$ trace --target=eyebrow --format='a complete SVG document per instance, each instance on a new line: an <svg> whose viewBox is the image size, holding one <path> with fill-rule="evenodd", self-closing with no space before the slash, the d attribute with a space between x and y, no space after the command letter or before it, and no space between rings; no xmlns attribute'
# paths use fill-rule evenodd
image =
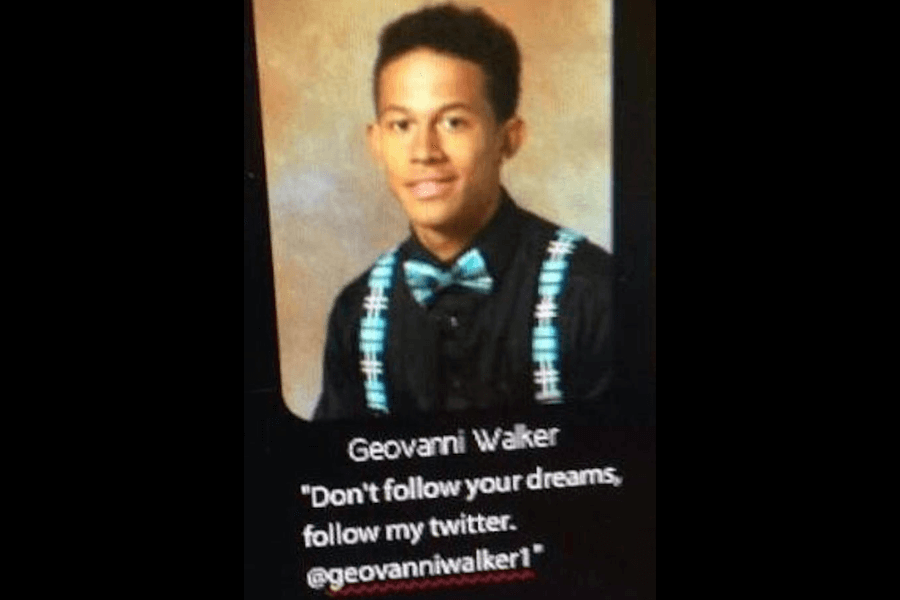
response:
<svg viewBox="0 0 900 600"><path fill-rule="evenodd" d="M440 107L437 112L440 113L456 109L462 109L472 113L476 112L469 104L462 102L455 102ZM379 114L379 118L386 113L392 111L400 112L406 114L412 114L413 111L405 107L392 104L384 107Z"/></svg>

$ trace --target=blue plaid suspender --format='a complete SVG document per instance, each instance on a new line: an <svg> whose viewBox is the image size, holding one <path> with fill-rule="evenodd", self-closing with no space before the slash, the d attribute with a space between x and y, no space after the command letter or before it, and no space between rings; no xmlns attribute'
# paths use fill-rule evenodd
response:
<svg viewBox="0 0 900 600"><path fill-rule="evenodd" d="M363 375L366 400L368 409L386 414L389 412L387 394L384 378L384 359L387 334L387 322L390 291L394 278L396 255L396 248L378 258L370 273L368 281L369 291L363 302L365 313L361 319L359 342L360 354L360 367Z"/></svg>
<svg viewBox="0 0 900 600"><path fill-rule="evenodd" d="M568 266L568 255L574 251L576 244L585 237L573 230L560 228L548 246L546 259L542 262L538 284L538 301L535 308L536 325L533 329L532 346L532 356L535 367L534 380L539 387L534 397L539 404L557 404L563 402L563 395L559 385L559 335L555 320L557 313L557 301L562 291ZM369 291L363 302L364 314L361 319L359 342L360 354L360 366L363 377L367 406L371 410L385 414L389 413L387 392L383 376L388 313L390 293L395 274L396 248L377 259L368 279Z"/></svg>
<svg viewBox="0 0 900 600"><path fill-rule="evenodd" d="M570 229L561 228L557 230L555 239L549 243L547 251L548 255L541 265L538 284L538 301L534 313L538 324L533 328L532 349L533 361L535 365L534 380L537 386L535 398L539 404L557 404L563 402L563 394L559 387L560 373L558 369L559 363L559 332L554 320L557 315L557 301L562 291L568 266L568 255L574 251L575 245L585 237Z"/></svg>

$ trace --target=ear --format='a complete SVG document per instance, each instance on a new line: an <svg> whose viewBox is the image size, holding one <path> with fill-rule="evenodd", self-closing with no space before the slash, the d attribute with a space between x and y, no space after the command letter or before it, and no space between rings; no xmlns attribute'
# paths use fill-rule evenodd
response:
<svg viewBox="0 0 900 600"><path fill-rule="evenodd" d="M383 153L382 151L380 129L377 123L369 123L366 128L366 133L369 150L373 158L378 164L382 164L383 160Z"/></svg>
<svg viewBox="0 0 900 600"><path fill-rule="evenodd" d="M501 149L502 155L504 159L510 159L514 156L525 141L527 130L524 122L519 116L515 115L504 124L503 138L503 145Z"/></svg>

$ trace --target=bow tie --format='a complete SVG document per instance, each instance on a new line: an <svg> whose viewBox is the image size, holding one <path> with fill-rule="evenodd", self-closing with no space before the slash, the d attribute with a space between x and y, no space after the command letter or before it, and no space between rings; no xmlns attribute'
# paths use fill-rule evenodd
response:
<svg viewBox="0 0 900 600"><path fill-rule="evenodd" d="M459 285L487 295L491 292L493 285L493 280L489 274L483 257L479 251L473 248L458 258L449 270L443 270L425 262L413 259L405 261L403 265L408 286L417 302L422 305L427 307L435 300L438 292L453 285Z"/></svg>

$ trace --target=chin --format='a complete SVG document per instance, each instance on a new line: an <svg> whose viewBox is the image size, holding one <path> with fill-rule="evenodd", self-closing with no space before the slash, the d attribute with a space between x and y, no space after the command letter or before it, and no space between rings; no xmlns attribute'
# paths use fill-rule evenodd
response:
<svg viewBox="0 0 900 600"><path fill-rule="evenodd" d="M422 214L410 219L413 224L417 226L435 230L450 229L456 221L453 217L453 215L448 215Z"/></svg>
<svg viewBox="0 0 900 600"><path fill-rule="evenodd" d="M413 223L420 226L432 228L439 228L449 226L459 220L460 216L454 206L450 206L448 200L436 199L424 201L416 199L406 201L403 207L408 219Z"/></svg>

